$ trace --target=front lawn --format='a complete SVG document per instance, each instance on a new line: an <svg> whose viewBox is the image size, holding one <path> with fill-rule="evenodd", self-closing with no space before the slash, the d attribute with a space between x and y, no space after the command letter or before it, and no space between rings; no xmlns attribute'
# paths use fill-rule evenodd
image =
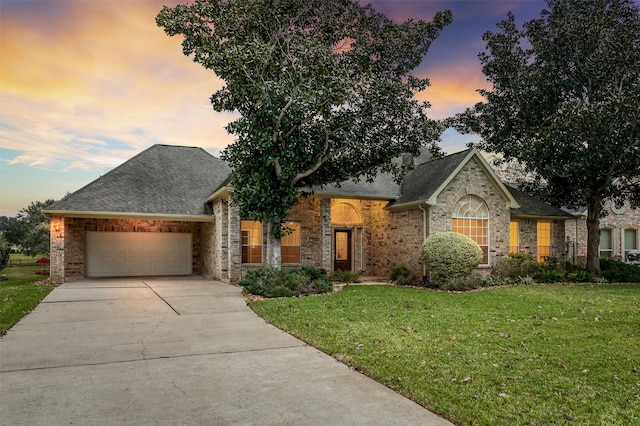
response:
<svg viewBox="0 0 640 426"><path fill-rule="evenodd" d="M37 274L36 273L44 270L42 266L15 266L13 267L8 267L1 271L1 275L6 275L9 279L0 281L0 337L19 320L37 306L37 304L55 287L52 285L40 285L36 283L49 277Z"/></svg>
<svg viewBox="0 0 640 426"><path fill-rule="evenodd" d="M538 285L507 287L467 293L449 293L424 289L384 286L348 286L338 293L313 297L257 301L249 305L269 322L318 348L457 424L522 424L537 425L560 424L596 424L619 425L640 424L640 284L602 285Z"/></svg>

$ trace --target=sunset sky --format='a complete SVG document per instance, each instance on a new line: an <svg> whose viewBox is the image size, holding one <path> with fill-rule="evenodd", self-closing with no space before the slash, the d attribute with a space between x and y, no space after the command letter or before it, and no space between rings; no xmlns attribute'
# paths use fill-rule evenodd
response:
<svg viewBox="0 0 640 426"><path fill-rule="evenodd" d="M57 199L80 188L153 144L200 146L216 157L232 140L223 128L236 115L217 113L209 105L209 96L223 84L216 76L181 54L181 37L169 38L155 23L155 17L164 3L170 7L180 2L152 0L0 0L0 215L12 216L35 200ZM512 11L519 23L537 17L545 5L542 0L478 1L379 0L371 2L375 8L397 22L411 18L431 20L436 10L451 9L455 19L435 42L415 74L430 79L432 85L419 97L431 101L431 118L443 118L462 111L481 99L475 90L488 87L476 55L485 48L480 36ZM444 135L442 146L448 153L464 149L466 143L477 139L472 135L462 136L449 129Z"/></svg>

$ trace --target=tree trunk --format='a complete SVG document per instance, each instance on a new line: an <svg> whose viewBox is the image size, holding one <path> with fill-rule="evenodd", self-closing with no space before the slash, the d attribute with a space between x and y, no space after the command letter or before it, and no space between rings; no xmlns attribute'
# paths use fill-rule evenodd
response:
<svg viewBox="0 0 640 426"><path fill-rule="evenodd" d="M600 234L599 220L602 207L600 197L595 197L591 200L588 200L587 221L587 231L588 235L587 240L587 271L595 276L600 276L601 272L599 256Z"/></svg>
<svg viewBox="0 0 640 426"><path fill-rule="evenodd" d="M268 226L267 238L266 253L266 265L277 269L281 269L281 239L277 238L272 235L273 226L280 226L269 223Z"/></svg>

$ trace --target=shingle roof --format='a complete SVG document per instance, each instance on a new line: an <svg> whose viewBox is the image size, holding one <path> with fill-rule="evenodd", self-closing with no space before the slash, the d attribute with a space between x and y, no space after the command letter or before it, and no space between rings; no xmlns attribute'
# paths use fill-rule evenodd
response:
<svg viewBox="0 0 640 426"><path fill-rule="evenodd" d="M382 173L377 175L371 183L363 179L356 183L352 180L343 181L340 185L330 184L311 188L316 195L322 195L338 197L355 198L365 198L389 200L396 199L400 194L400 186L391 174L386 173Z"/></svg>
<svg viewBox="0 0 640 426"><path fill-rule="evenodd" d="M368 182L364 179L357 181L349 180L341 182L339 186L334 184L330 184L318 186L312 188L315 194L328 196L354 198L364 198L388 200L394 200L401 196L401 186L396 181L393 175L386 173L379 173L372 182ZM409 154L404 154L392 160L396 163L401 164L407 162L413 162L416 166L426 163L432 159L432 153L425 147L420 147L418 156L413 156Z"/></svg>
<svg viewBox="0 0 640 426"><path fill-rule="evenodd" d="M548 204L529 195L506 184L507 188L520 205L520 209L511 209L511 217L550 217L562 219L568 219L573 217L572 215L560 209Z"/></svg>
<svg viewBox="0 0 640 426"><path fill-rule="evenodd" d="M47 211L109 212L169 215L207 215L206 198L227 179L231 171L227 163L209 154L201 148L161 145L153 145L103 176L48 207Z"/></svg>
<svg viewBox="0 0 640 426"><path fill-rule="evenodd" d="M113 213L194 216L211 215L207 208L207 200L214 191L229 183L231 170L227 163L209 154L201 148L163 145L154 145L82 188L48 207L47 212ZM361 181L357 183L350 180L343 182L340 186L328 185L314 188L315 194L352 198L368 198L390 200L392 207L403 207L430 199L469 155L470 149L417 165L415 169L408 173L401 185L397 184L391 174L381 173L371 182ZM511 210L513 216L519 217L535 216L569 218L570 214L545 203L507 185L508 190L521 207Z"/></svg>
<svg viewBox="0 0 640 426"><path fill-rule="evenodd" d="M466 150L441 158L433 159L416 167L416 168L407 174L402 184L400 197L392 203L392 207L399 207L405 205L409 205L428 200L441 186L467 157L471 150Z"/></svg>

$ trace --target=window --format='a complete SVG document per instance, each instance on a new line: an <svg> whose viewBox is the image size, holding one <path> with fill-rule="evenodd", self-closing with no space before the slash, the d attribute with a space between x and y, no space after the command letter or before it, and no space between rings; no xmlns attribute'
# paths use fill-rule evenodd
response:
<svg viewBox="0 0 640 426"><path fill-rule="evenodd" d="M551 256L551 221L537 221L537 262L543 262L547 258Z"/></svg>
<svg viewBox="0 0 640 426"><path fill-rule="evenodd" d="M510 248L509 253L518 253L519 251L519 222L515 221L511 221L510 224Z"/></svg>
<svg viewBox="0 0 640 426"><path fill-rule="evenodd" d="M300 246L300 222L283 222L283 227L287 228L289 233L282 237L281 242L281 249L282 263L301 263Z"/></svg>
<svg viewBox="0 0 640 426"><path fill-rule="evenodd" d="M331 219L332 223L347 224L358 224L363 223L359 213L352 205L345 203L338 203L333 205L331 209Z"/></svg>
<svg viewBox="0 0 640 426"><path fill-rule="evenodd" d="M601 257L612 257L612 229L600 229L600 244L599 251Z"/></svg>
<svg viewBox="0 0 640 426"><path fill-rule="evenodd" d="M637 237L638 233L636 229L626 229L624 232L624 260L626 260L628 256L629 251L638 249L638 241Z"/></svg>
<svg viewBox="0 0 640 426"><path fill-rule="evenodd" d="M489 263L488 259L489 247L489 214L488 209L483 200L475 196L470 195L466 195L459 200L454 210L452 221L452 231L466 235L477 243L483 251L483 257L481 264L487 265Z"/></svg>
<svg viewBox="0 0 640 426"><path fill-rule="evenodd" d="M242 263L262 263L262 224L256 221L242 220L241 225Z"/></svg>

